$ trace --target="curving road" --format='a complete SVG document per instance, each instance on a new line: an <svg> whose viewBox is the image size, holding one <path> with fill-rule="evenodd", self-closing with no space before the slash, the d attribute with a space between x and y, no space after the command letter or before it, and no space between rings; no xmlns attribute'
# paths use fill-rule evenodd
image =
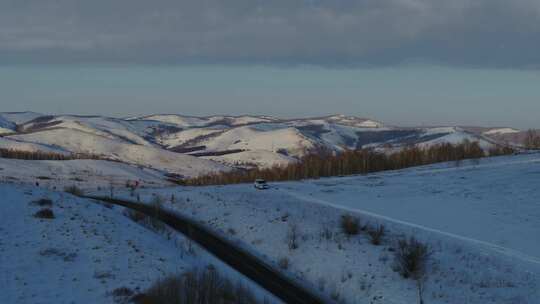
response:
<svg viewBox="0 0 540 304"><path fill-rule="evenodd" d="M282 300L286 303L307 303L311 304L326 303L334 303L329 299L324 299L287 277L273 267L247 251L238 247L231 242L221 237L217 234L204 226L186 217L164 210L157 211L152 206L123 200L92 196L83 196L87 198L102 201L134 210L138 211L147 215L158 219L177 231L182 233L197 243L211 253L234 269L252 280Z"/></svg>

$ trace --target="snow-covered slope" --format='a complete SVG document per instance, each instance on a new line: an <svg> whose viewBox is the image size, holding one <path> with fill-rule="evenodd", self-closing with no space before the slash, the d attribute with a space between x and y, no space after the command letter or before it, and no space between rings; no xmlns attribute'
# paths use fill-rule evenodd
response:
<svg viewBox="0 0 540 304"><path fill-rule="evenodd" d="M0 116L0 135L14 132L16 125L12 122L11 122Z"/></svg>
<svg viewBox="0 0 540 304"><path fill-rule="evenodd" d="M66 194L49 192L36 188L0 184L0 192L2 196L0 218L0 271L0 303L115 303L112 293L115 289L123 287L128 288L135 292L148 288L154 281L171 273L188 269L197 264L197 259L183 254L173 242L131 221L117 209L109 209L87 200L78 199ZM31 202L44 198L51 199L55 218L48 220L36 218L32 215L41 208Z"/></svg>
<svg viewBox="0 0 540 304"><path fill-rule="evenodd" d="M269 122L276 119L266 116L250 116L246 115L242 116L217 116L199 117L179 115L169 114L161 114L159 115L153 115L131 118L128 120L150 120L172 124L183 128L200 127L207 127L213 125L219 125L236 126L256 123Z"/></svg>
<svg viewBox="0 0 540 304"><path fill-rule="evenodd" d="M143 292L158 280L196 268L200 269L211 265L232 282L240 284L250 289L261 302L265 299L269 299L268 303L281 303L277 299L190 241L185 236L165 227L162 232L157 232L134 222L125 215L125 209L116 206L102 205L90 200L78 198L65 193L48 191L41 188L0 183L0 209L0 303L11 304L50 303L131 303L130 299L133 295ZM43 208L51 209L54 215L53 219L41 219L33 215ZM44 206L39 206L38 200L48 199Z"/></svg>
<svg viewBox="0 0 540 304"><path fill-rule="evenodd" d="M165 134L159 138L159 143L160 143L167 148L173 148L181 146L189 146L189 143L197 143L204 138L224 132L227 128L211 127L209 128L193 128L184 130L170 134Z"/></svg>
<svg viewBox="0 0 540 304"><path fill-rule="evenodd" d="M512 128L498 128L494 129L491 129L482 133L485 135L495 135L508 134L521 132L519 130Z"/></svg>
<svg viewBox="0 0 540 304"><path fill-rule="evenodd" d="M236 153L232 153L220 156L206 156L203 158L209 159L231 166L243 168L251 168L255 167L264 168L268 168L276 166L284 166L298 161L295 158L285 155L264 150L254 150L250 151L244 151Z"/></svg>
<svg viewBox="0 0 540 304"><path fill-rule="evenodd" d="M141 136L145 130L141 130L131 125L127 122L119 119L96 116L45 116L33 120L21 125L20 129L24 132L34 132L54 128L56 129L61 128L72 129L105 137L127 143L131 143L141 145L151 146L151 144Z"/></svg>
<svg viewBox="0 0 540 304"><path fill-rule="evenodd" d="M285 128L266 130L262 130L255 127L245 126L232 129L222 133L217 136L208 138L195 144L205 146L207 151L245 150L253 151L258 150L274 152L280 149L284 149L292 155L299 156L304 154L310 149L314 147L313 143L305 137L295 128Z"/></svg>
<svg viewBox="0 0 540 304"><path fill-rule="evenodd" d="M41 152L58 154L67 155L71 154L70 152L62 148L58 147L50 146L42 144L28 142L6 137L0 137L0 149L4 149L20 151L29 152Z"/></svg>
<svg viewBox="0 0 540 304"><path fill-rule="evenodd" d="M174 189L144 189L140 191L141 199L148 201L155 195L166 197L175 196L175 203L168 203L169 208L203 221L278 265L279 260L288 259L288 272L312 283L313 287L330 295L337 295L347 303L387 303L401 304L418 303L418 289L414 280L404 279L394 271L394 255L398 240L412 236L429 245L432 252L428 265L424 294L425 303L467 303L471 304L508 303L536 304L540 296L540 244L538 240L540 209L538 202L540 198L540 153L463 162L442 164L389 172L342 178L332 178L309 181L275 183L266 191L255 190L252 185L239 185ZM361 231L359 236L346 237L340 227L340 219L343 214L350 214L360 219L360 225L376 226L385 225L387 233L381 246L372 245L366 232ZM291 250L288 245L293 225L296 229L298 248Z"/></svg>
<svg viewBox="0 0 540 304"><path fill-rule="evenodd" d="M226 167L215 162L177 153L167 151L162 149L146 146L136 145L122 142L98 135L74 129L60 128L31 133L12 136L10 138L28 142L60 147L68 151L79 153L88 153L102 156L108 158L142 166L147 166L156 169L185 176L196 176L202 174L206 174L217 171L227 170Z"/></svg>
<svg viewBox="0 0 540 304"><path fill-rule="evenodd" d="M380 122L371 119L355 117L356 116L348 116L341 114L337 114L339 115L334 115L326 117L320 118L329 123L347 126L359 128L379 128L384 127L384 124Z"/></svg>
<svg viewBox="0 0 540 304"><path fill-rule="evenodd" d="M140 185L148 187L167 186L171 184L167 182L162 172L146 168L140 168L123 163L99 160L76 160L62 161L44 160L36 161L0 158L0 181L15 183L34 184L38 182L42 187L64 189L64 187L74 185L83 189L95 189L99 187L108 189L111 185L116 188L124 188L128 181L139 181Z"/></svg>
<svg viewBox="0 0 540 304"><path fill-rule="evenodd" d="M419 141L419 146L424 147L428 147L434 145L446 143L455 144L459 144L466 140L472 142L478 142L481 148L487 151L495 146L493 142L487 139L468 132L458 127L444 127L442 128L433 128L425 130L425 134L420 137L421 139L424 138L435 137L434 139L430 139L423 141Z"/></svg>

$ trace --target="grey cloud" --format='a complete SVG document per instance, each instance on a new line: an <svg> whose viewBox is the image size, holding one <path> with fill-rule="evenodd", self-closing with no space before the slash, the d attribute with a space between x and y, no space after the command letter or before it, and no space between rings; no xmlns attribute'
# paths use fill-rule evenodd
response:
<svg viewBox="0 0 540 304"><path fill-rule="evenodd" d="M463 65L518 67L538 66L540 62L540 2L536 0L338 0L331 1L259 0L185 0L181 1L165 0L0 0L0 62L130 62L151 63L230 62L241 63L377 65L401 63L415 60Z"/></svg>

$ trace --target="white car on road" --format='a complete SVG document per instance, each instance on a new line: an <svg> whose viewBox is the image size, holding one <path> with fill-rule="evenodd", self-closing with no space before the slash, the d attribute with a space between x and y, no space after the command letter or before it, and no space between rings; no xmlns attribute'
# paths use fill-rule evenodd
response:
<svg viewBox="0 0 540 304"><path fill-rule="evenodd" d="M261 179L256 179L254 183L254 187L257 189L262 190L269 189L269 186L265 180Z"/></svg>

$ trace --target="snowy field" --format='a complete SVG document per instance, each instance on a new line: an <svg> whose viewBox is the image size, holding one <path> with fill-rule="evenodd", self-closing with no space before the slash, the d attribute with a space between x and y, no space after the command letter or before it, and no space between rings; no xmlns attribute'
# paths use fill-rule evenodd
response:
<svg viewBox="0 0 540 304"><path fill-rule="evenodd" d="M464 161L458 168L455 163L422 167L358 177L349 177L337 179L323 179L316 181L281 184L277 187L293 196L306 201L386 216L396 220L412 223L443 232L492 244L506 250L529 256L540 263L540 154L482 159L479 163L472 161Z"/></svg>
<svg viewBox="0 0 540 304"><path fill-rule="evenodd" d="M140 190L142 201L149 201L157 194L168 201L167 206L202 221L277 265L279 260L288 259L287 273L310 283L314 290L343 300L347 303L418 303L418 293L415 282L401 277L393 268L394 250L398 239L413 236L430 245L432 253L429 263L424 295L426 303L506 303L539 304L540 292L540 155L533 154L436 165L368 175L297 182L275 183L269 191L257 191L250 185L238 185L194 188L182 187ZM339 227L339 218L346 213L359 217L362 225L385 225L387 233L381 246L373 246L365 232L349 238L342 233ZM298 249L289 249L287 236L295 225L299 235ZM118 196L131 198L127 192Z"/></svg>
<svg viewBox="0 0 540 304"><path fill-rule="evenodd" d="M171 233L157 233L135 223L123 215L121 207L110 208L63 193L51 192L35 187L0 184L0 206L1 210L0 215L0 303L111 303L124 299L113 296L115 289L125 287L136 292L143 291L158 279L170 274L176 274L197 267L203 267L211 263L234 282L240 280L252 288L256 287L207 253L193 245L191 251L189 243L182 235ZM39 219L32 215L42 208L34 202L43 198L51 199L55 219ZM277 302L263 291L255 289L256 293Z"/></svg>

